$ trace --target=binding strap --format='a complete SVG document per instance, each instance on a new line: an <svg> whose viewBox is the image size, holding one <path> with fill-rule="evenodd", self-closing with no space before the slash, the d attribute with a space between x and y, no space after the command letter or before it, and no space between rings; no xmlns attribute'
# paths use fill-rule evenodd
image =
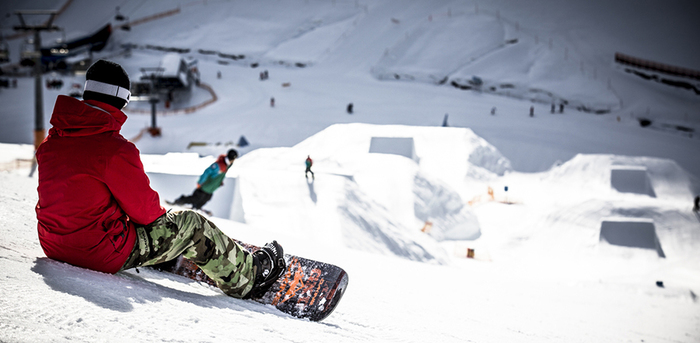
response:
<svg viewBox="0 0 700 343"><path fill-rule="evenodd" d="M92 92L104 94L120 98L126 101L127 105L130 100L130 92L128 89L115 85L93 80L87 80L84 87L84 91L92 91Z"/></svg>

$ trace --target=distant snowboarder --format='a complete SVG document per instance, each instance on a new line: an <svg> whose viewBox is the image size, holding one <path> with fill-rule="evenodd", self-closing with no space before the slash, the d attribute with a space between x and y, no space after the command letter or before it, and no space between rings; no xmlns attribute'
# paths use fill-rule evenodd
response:
<svg viewBox="0 0 700 343"><path fill-rule="evenodd" d="M199 178L196 188L190 196L183 195L170 204L178 205L191 204L194 209L200 209L213 197L213 192L221 186L227 172L233 164L234 160L239 156L235 149L230 149L226 155L221 155L216 159L218 160L209 166Z"/></svg>
<svg viewBox="0 0 700 343"><path fill-rule="evenodd" d="M305 161L306 168L305 172L305 176L308 180L308 173L311 173L312 177L312 180L315 180L315 177L313 171L311 171L311 168L313 164L313 162L309 155Z"/></svg>

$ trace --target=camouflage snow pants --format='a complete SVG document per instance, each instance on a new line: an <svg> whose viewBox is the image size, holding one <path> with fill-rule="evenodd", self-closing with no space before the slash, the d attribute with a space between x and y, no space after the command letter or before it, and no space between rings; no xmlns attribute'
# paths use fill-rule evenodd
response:
<svg viewBox="0 0 700 343"><path fill-rule="evenodd" d="M196 264L212 279L216 281L218 286L223 292L232 297L241 298L252 289L255 276L252 255L245 250L223 233L211 222L201 215L193 211L186 211L169 212L159 218L152 223L145 226L137 226L137 239L134 249L121 270L142 266L148 266L172 260L182 255Z"/></svg>

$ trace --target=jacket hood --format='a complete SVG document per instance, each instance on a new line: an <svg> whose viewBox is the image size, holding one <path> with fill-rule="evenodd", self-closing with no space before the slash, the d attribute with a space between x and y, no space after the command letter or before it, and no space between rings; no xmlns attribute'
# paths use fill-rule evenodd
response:
<svg viewBox="0 0 700 343"><path fill-rule="evenodd" d="M62 136L85 136L112 131L119 131L127 118L125 114L120 110L108 104L92 100L81 101L77 99L67 96L59 95L54 108L50 122L53 126L50 133Z"/></svg>
<svg viewBox="0 0 700 343"><path fill-rule="evenodd" d="M228 169L229 165L226 164L226 155L223 155L223 154L218 157L216 162L218 165L221 172L226 172Z"/></svg>

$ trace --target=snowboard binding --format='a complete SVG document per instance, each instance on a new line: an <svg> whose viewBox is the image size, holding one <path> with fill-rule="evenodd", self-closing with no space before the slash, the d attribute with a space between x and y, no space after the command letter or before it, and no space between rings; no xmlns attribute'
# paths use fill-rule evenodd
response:
<svg viewBox="0 0 700 343"><path fill-rule="evenodd" d="M256 275L253 288L246 297L257 297L265 293L274 282L285 273L287 268L284 256L283 248L275 241L265 244L263 247L253 253L253 263L256 268Z"/></svg>

